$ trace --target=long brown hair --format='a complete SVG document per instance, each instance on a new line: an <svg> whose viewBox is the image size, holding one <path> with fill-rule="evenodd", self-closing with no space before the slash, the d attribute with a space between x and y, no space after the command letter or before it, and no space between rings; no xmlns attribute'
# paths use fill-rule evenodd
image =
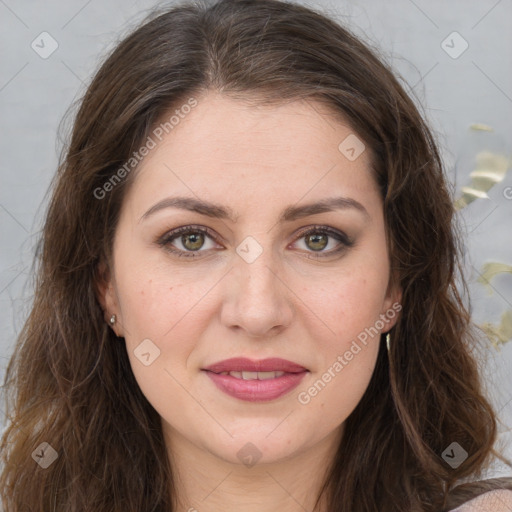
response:
<svg viewBox="0 0 512 512"><path fill-rule="evenodd" d="M210 90L257 103L271 104L300 99L322 102L335 115L348 122L371 151L375 178L382 192L392 270L402 290L402 315L392 332L390 355L382 342L373 376L364 396L349 418L333 464L328 469L322 494L332 512L444 511L455 502L447 497L458 480L478 478L489 461L496 438L496 416L483 394L473 351L476 342L464 297L456 290L456 278L465 290L459 262L459 247L453 207L435 140L414 104L390 70L366 45L339 24L305 7L276 0L222 0L213 4L191 3L178 5L149 19L115 48L89 85L77 113L70 142L56 174L38 254L35 296L32 310L19 337L6 377L10 422L1 440L4 466L0 481L2 500L6 511L168 512L176 509L173 480L164 444L159 416L137 386L124 345L108 327L96 293L99 262L110 260L111 246L123 197L135 173L118 173L167 111ZM469 454L466 460L454 468L441 455L454 441ZM53 454L58 456L46 469L36 462L43 452ZM123 177L106 190L105 185L116 174Z"/></svg>

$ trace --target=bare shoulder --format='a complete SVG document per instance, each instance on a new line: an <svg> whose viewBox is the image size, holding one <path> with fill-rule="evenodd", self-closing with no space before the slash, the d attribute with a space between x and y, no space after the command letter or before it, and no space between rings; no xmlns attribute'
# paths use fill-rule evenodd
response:
<svg viewBox="0 0 512 512"><path fill-rule="evenodd" d="M452 512L512 512L512 490L506 489L496 489L484 493L452 510Z"/></svg>

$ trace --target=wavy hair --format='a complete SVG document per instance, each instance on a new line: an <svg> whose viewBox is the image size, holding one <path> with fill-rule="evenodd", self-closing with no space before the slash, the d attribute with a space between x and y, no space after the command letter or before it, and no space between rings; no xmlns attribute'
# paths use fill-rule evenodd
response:
<svg viewBox="0 0 512 512"><path fill-rule="evenodd" d="M175 490L158 414L142 394L131 369L125 347L107 325L97 296L98 264L110 261L113 238L124 194L134 178L132 172L100 200L96 193L137 150L163 115L189 98L212 90L256 104L274 105L299 99L323 102L332 114L350 125L371 151L373 174L382 194L391 268L402 290L402 315L393 330L390 353L382 342L372 379L359 404L346 421L345 432L320 494L331 512L444 512L457 502L452 491L457 482L477 478L496 453L497 417L484 394L473 349L477 340L459 283L466 294L453 202L434 137L414 103L379 54L331 18L303 6L276 0L221 0L215 3L193 2L179 4L153 15L118 44L97 72L82 98L73 126L70 143L62 155L54 181L38 251L34 302L11 357L5 380L9 422L2 439L3 470L0 479L0 491L6 512L168 512L176 509ZM450 467L440 455L454 441L468 451L468 458L457 468ZM47 442L59 455L46 470L34 462L33 451L47 448Z"/></svg>

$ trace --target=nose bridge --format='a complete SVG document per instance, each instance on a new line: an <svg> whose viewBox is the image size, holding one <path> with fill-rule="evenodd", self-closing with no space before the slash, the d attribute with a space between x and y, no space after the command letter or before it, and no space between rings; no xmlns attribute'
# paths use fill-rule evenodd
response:
<svg viewBox="0 0 512 512"><path fill-rule="evenodd" d="M237 280L239 285L238 292L250 296L252 300L265 299L262 294L266 294L266 302L268 303L274 299L275 288L275 274L277 270L277 264L275 256L268 240L261 243L253 236L248 236L240 243L236 249L238 257L236 260L236 270ZM265 247L261 244L265 243Z"/></svg>

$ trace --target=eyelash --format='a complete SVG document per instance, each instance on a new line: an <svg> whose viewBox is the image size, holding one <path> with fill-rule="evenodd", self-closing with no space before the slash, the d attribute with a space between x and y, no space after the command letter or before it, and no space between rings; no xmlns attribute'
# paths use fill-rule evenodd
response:
<svg viewBox="0 0 512 512"><path fill-rule="evenodd" d="M189 225L178 228L166 233L156 240L157 244L164 248L169 252L180 257L198 258L197 253L208 252L200 249L196 251L185 251L178 249L172 247L171 242L181 235L191 233L201 233L208 236L215 241L215 235L210 229L202 226L194 225ZM340 253L355 244L344 233L325 226L316 225L311 227L306 228L299 233L296 240L299 240L311 234L325 234L341 243L340 247L326 252L321 252L307 251L313 253L314 256L308 256L314 258L320 258L330 256Z"/></svg>

